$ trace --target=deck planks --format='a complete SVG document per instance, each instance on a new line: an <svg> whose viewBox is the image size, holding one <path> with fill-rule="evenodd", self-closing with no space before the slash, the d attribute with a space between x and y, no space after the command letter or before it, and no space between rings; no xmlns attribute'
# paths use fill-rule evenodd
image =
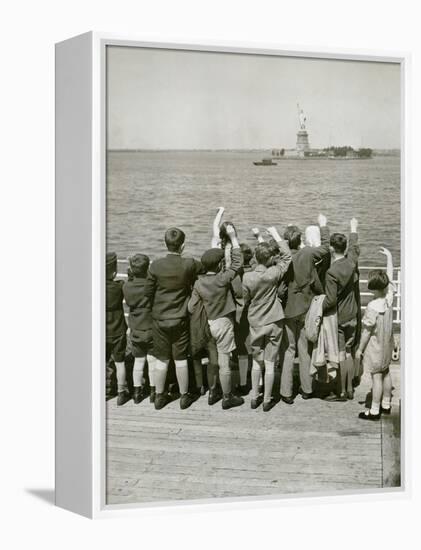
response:
<svg viewBox="0 0 421 550"><path fill-rule="evenodd" d="M132 401L117 409L115 398L107 403L107 504L117 504L200 499L215 497L234 497L341 491L377 488L400 485L400 427L399 404L400 400L399 365L393 364L392 374L395 389L391 416L378 422L363 422L357 417L369 388L368 376L356 391L355 400L344 403L327 403L320 400L303 401L299 396L292 407L280 402L270 413L250 409L250 396L246 397L244 406L223 412L219 403L209 408L206 397L202 397L187 410L181 411L177 400L158 412L146 400L136 407Z"/></svg>

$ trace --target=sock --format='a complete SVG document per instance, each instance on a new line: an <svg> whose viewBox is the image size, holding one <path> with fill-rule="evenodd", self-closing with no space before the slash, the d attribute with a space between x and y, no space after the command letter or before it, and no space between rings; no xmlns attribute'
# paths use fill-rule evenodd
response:
<svg viewBox="0 0 421 550"><path fill-rule="evenodd" d="M127 385L126 374L125 363L123 362L117 362L115 361L118 392L128 391L127 390Z"/></svg>
<svg viewBox="0 0 421 550"><path fill-rule="evenodd" d="M249 363L248 356L239 356L239 369L240 385L244 387L247 383L248 363Z"/></svg>
<svg viewBox="0 0 421 550"><path fill-rule="evenodd" d="M383 398L382 401L381 405L383 409L389 409L391 406L391 399L389 398Z"/></svg>
<svg viewBox="0 0 421 550"><path fill-rule="evenodd" d="M145 358L135 357L134 361L133 374L133 385L134 387L138 387L142 386L143 373L145 362Z"/></svg>
<svg viewBox="0 0 421 550"><path fill-rule="evenodd" d="M230 355L226 353L218 353L218 360L220 369L219 370L219 374L222 390L225 395L231 393L231 373L229 364L230 362Z"/></svg>
<svg viewBox="0 0 421 550"><path fill-rule="evenodd" d="M261 377L261 368L259 363L254 359L253 360L253 364L251 373L252 387L252 399L257 399L259 395L259 384Z"/></svg>
<svg viewBox="0 0 421 550"><path fill-rule="evenodd" d="M376 403L373 401L371 405L370 412L370 414L374 415L378 415L380 411L380 403Z"/></svg>
<svg viewBox="0 0 421 550"><path fill-rule="evenodd" d="M162 361L156 358L154 369L154 374L156 389L156 393L161 394L164 392L166 377L167 377L168 365L169 361Z"/></svg>
<svg viewBox="0 0 421 550"><path fill-rule="evenodd" d="M207 375L208 385L210 390L214 390L216 388L217 380L218 366L213 365L212 363L208 363L207 368Z"/></svg>
<svg viewBox="0 0 421 550"><path fill-rule="evenodd" d="M196 385L197 388L201 388L203 385L202 363L201 359L194 359L193 362L194 371L195 375Z"/></svg>
<svg viewBox="0 0 421 550"><path fill-rule="evenodd" d="M180 393L182 395L188 393L189 380L188 371L188 365L187 360L175 360L175 366L176 376L179 387Z"/></svg>
<svg viewBox="0 0 421 550"><path fill-rule="evenodd" d="M156 359L151 355L148 354L147 357L148 368L149 378L149 383L151 387L155 387L154 371Z"/></svg>
<svg viewBox="0 0 421 550"><path fill-rule="evenodd" d="M273 361L264 361L265 366L264 387L264 402L269 402L272 398L272 390L275 376L274 369L275 366Z"/></svg>

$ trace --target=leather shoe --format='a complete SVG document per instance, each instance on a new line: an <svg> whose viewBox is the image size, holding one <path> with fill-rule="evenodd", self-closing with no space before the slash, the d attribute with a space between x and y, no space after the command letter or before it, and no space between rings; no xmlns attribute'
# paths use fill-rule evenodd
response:
<svg viewBox="0 0 421 550"><path fill-rule="evenodd" d="M129 392L125 390L126 391L118 392L117 402L117 406L122 406L126 403L131 399L130 393Z"/></svg>
<svg viewBox="0 0 421 550"><path fill-rule="evenodd" d="M184 410L190 407L194 401L195 402L198 399L199 395L194 395L190 393L186 393L180 396L180 409Z"/></svg>
<svg viewBox="0 0 421 550"><path fill-rule="evenodd" d="M370 413L371 412L365 413L367 412L360 412L358 416L360 419L374 421L378 421L380 418L380 413L375 415Z"/></svg>
<svg viewBox="0 0 421 550"><path fill-rule="evenodd" d="M219 401L222 397L222 393L217 389L212 389L214 390L209 390L208 401L208 405L212 406L213 405Z"/></svg>
<svg viewBox="0 0 421 550"><path fill-rule="evenodd" d="M159 410L165 407L171 400L170 396L169 395L165 393L161 393L161 394L156 393L154 401L154 405L156 410Z"/></svg>
<svg viewBox="0 0 421 550"><path fill-rule="evenodd" d="M135 404L138 404L145 399L146 395L145 394L144 389L141 385L140 387L134 387L133 394L133 400Z"/></svg>
<svg viewBox="0 0 421 550"><path fill-rule="evenodd" d="M263 411L266 412L270 411L276 404L276 401L273 399L269 400L271 401L265 402L263 404Z"/></svg>
<svg viewBox="0 0 421 550"><path fill-rule="evenodd" d="M251 402L251 408L253 409L257 409L263 401L263 396L259 395L256 399L252 399Z"/></svg>
<svg viewBox="0 0 421 550"><path fill-rule="evenodd" d="M226 410L231 408L234 407L240 406L245 403L243 398L239 396L235 396L235 395L231 393L229 394L224 394L222 401L222 409Z"/></svg>
<svg viewBox="0 0 421 550"><path fill-rule="evenodd" d="M282 401L286 403L287 404L292 405L294 403L294 399L291 397L286 397L281 395L280 397Z"/></svg>

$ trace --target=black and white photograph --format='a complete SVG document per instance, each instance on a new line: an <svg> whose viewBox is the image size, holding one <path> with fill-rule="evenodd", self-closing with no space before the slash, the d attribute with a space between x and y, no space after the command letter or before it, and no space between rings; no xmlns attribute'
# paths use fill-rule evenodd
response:
<svg viewBox="0 0 421 550"><path fill-rule="evenodd" d="M401 341L402 303L401 188L402 76L399 62L230 52L111 45L106 47L106 291L104 375L106 382L106 505L120 505L249 497L311 496L401 490Z"/></svg>

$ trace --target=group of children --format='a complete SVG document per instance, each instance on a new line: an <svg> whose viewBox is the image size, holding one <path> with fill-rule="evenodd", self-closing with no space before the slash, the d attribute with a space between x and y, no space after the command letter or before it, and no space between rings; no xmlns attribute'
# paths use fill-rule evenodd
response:
<svg viewBox="0 0 421 550"><path fill-rule="evenodd" d="M106 263L106 360L114 360L118 389L117 405L121 406L131 399L137 404L148 396L158 411L175 397L168 389L168 368L174 364L180 399L180 408L185 409L206 392L202 374L202 357L207 357L208 404L212 405L221 400L223 409L240 406L249 392L248 375L251 364L251 409L261 406L268 413L280 399L287 404L294 404L293 369L297 355L299 364L300 392L303 399L309 399L321 394L315 391L315 381L311 373L313 344L308 337L309 312L318 297L323 317L335 316L335 344L338 350L337 371L324 398L329 401L345 401L352 398L361 363L372 376L372 403L359 417L365 420L378 420L381 414L390 414L392 385L389 370L393 348L393 269L391 253L386 249L380 249L387 259L387 270L374 270L369 273L368 288L375 294L362 319L359 292L357 219L351 219L349 239L341 233L330 233L325 216L319 214L318 225L308 227L303 236L297 226L288 225L282 238L276 228L271 226L263 236L258 228L251 229L258 243L253 251L247 244L240 244L235 226L230 222L222 223L223 207L218 210L213 226L212 247L203 254L200 261L184 257L185 234L180 228L169 228L164 235L168 254L152 262L142 253L130 257L127 282L116 280L117 258L116 253L107 253ZM131 352L134 359L132 378L133 390L129 392L125 359L127 327L123 307L124 300L129 310L128 320ZM232 357L234 353L238 361L240 385L232 387ZM276 365L281 368L280 395L278 400L273 394ZM193 365L198 391L189 391L189 360ZM146 364L148 368L149 390L146 389Z"/></svg>

